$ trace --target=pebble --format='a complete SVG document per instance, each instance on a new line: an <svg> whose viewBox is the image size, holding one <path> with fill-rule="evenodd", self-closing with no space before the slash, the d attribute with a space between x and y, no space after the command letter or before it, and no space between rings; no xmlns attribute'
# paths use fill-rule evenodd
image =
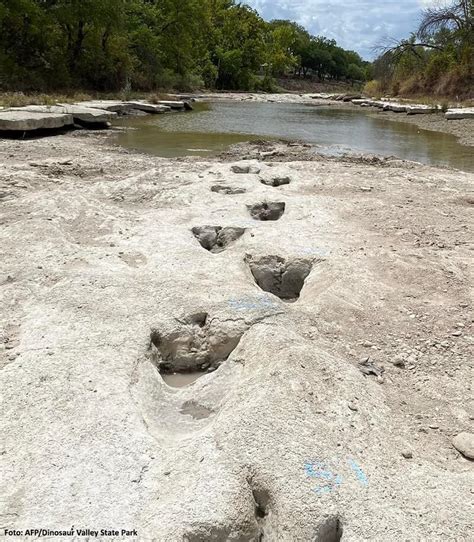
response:
<svg viewBox="0 0 474 542"><path fill-rule="evenodd" d="M413 453L410 451L404 451L403 450L402 455L405 459L412 459L413 457Z"/></svg>
<svg viewBox="0 0 474 542"><path fill-rule="evenodd" d="M472 433L464 432L457 435L452 441L453 445L464 457L474 460L474 434Z"/></svg>
<svg viewBox="0 0 474 542"><path fill-rule="evenodd" d="M456 337L462 336L462 332L460 331L456 331L451 334Z"/></svg>
<svg viewBox="0 0 474 542"><path fill-rule="evenodd" d="M395 356L391 362L394 366L404 368L405 366L405 357L403 354L399 354Z"/></svg>
<svg viewBox="0 0 474 542"><path fill-rule="evenodd" d="M231 166L231 168L232 173L241 174L256 174L260 173L260 169L258 166L252 165L235 165Z"/></svg>

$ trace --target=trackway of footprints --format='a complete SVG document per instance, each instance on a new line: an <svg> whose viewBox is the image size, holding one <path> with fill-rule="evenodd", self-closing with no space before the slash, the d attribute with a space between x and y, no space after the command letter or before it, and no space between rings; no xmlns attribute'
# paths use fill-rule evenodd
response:
<svg viewBox="0 0 474 542"><path fill-rule="evenodd" d="M230 355L240 342L241 338L249 326L242 326L242 321L220 321L209 317L207 311L202 313L192 314L177 323L172 324L167 328L153 329L151 333L150 354L151 361L158 370L167 384L174 387L183 387L205 374L216 370ZM306 279L312 270L313 264L312 259L302 258L286 258L276 255L257 256L245 253L244 260L255 282L261 290L274 295L286 302L297 302ZM246 233L246 228L236 227L224 227L212 225L193 226L191 233L204 250L214 254L221 253L234 244ZM287 203L279 201L261 201L246 207L251 218L260 221L277 221L284 215ZM259 177L262 184L273 187L291 184L291 179L287 176ZM226 195L243 194L246 189L214 184L210 190ZM238 174L260 174L260 168L255 165L231 165L232 172Z"/></svg>
<svg viewBox="0 0 474 542"><path fill-rule="evenodd" d="M150 333L149 349L143 364L138 365L135 381L137 399L149 431L165 446L193 437L212 423L224 404L226 396L239 379L240 369L238 354L234 355L234 365L225 363L238 346L243 336L256 323L268 316L251 319L237 316L228 318L202 310L180 318L166 318L155 324ZM275 296L286 303L294 303L299 299L303 286L313 267L313 258L292 258L275 255L250 254L242 251L241 258L248 271L248 276L262 291ZM209 258L218 258L220 253L232 247L242 249L249 228L214 225L199 225L190 228L190 235L196 244L209 253ZM271 515L270 497L267 491L249 480L249 485L255 505L256 540L263 540L268 530L268 519ZM286 211L286 202L266 200L247 205L246 210L252 220L267 222L280 220ZM213 184L210 189L227 197L247 192L244 188ZM256 180L269 187L278 187L292 182L288 177L262 178ZM258 166L232 165L233 173L259 174ZM321 540L340 540L332 536L336 531L330 527ZM216 370L215 377L201 381L202 385L189 385ZM276 314L284 314L286 306L282 305ZM157 370L161 379L154 378ZM272 225L261 225L266 229Z"/></svg>

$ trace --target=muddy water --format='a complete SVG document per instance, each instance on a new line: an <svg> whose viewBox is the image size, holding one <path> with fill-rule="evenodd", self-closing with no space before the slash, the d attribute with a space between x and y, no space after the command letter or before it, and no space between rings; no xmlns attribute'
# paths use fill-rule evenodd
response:
<svg viewBox="0 0 474 542"><path fill-rule="evenodd" d="M201 372L183 373L161 374L161 376L166 384L171 387L180 388L190 385L196 381L202 376L209 373L203 371Z"/></svg>
<svg viewBox="0 0 474 542"><path fill-rule="evenodd" d="M468 171L474 171L474 153L471 147L460 145L453 135L423 130L414 125L375 118L362 109L355 109L295 104L232 102L219 102L210 104L196 104L195 111L184 114L171 114L121 119L118 124L131 128L116 136L119 144L132 149L167 157L194 155L207 156L222 150L234 143L264 138L297 139L325 147L327 152L336 154L351 151L393 156L434 165L446 165Z"/></svg>

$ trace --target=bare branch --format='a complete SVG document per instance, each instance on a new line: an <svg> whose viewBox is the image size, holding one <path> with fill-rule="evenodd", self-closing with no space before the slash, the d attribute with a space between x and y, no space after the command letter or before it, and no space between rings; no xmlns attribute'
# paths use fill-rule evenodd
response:
<svg viewBox="0 0 474 542"><path fill-rule="evenodd" d="M417 34L420 38L424 38L435 32L443 29L458 30L468 29L472 24L471 5L471 0L459 0L448 7L430 8L423 11L420 25Z"/></svg>

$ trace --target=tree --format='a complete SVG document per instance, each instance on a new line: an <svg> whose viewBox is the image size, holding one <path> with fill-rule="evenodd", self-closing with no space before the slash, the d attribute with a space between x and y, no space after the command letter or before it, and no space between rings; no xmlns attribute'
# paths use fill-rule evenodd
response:
<svg viewBox="0 0 474 542"><path fill-rule="evenodd" d="M391 88L395 92L422 93L427 92L470 97L474 83L474 0L455 0L444 6L426 9L422 13L421 22L417 31L408 38L380 47L381 53L375 64L378 78L382 80L384 88ZM385 71L380 73L382 66Z"/></svg>
<svg viewBox="0 0 474 542"><path fill-rule="evenodd" d="M267 59L266 28L266 24L255 11L245 5L232 5L223 12L218 28L218 43L212 56L217 66L218 73L216 85L220 88L241 89L252 88L254 81L254 74L258 72Z"/></svg>
<svg viewBox="0 0 474 542"><path fill-rule="evenodd" d="M43 90L75 88L102 90L173 88L188 90L204 84L218 88L241 89L270 88L273 77L294 73L300 75L316 74L322 79L329 76L345 77L349 64L361 65L354 52L348 56L334 41L312 37L300 24L284 20L265 22L256 11L235 0L0 0L0 87L18 90Z"/></svg>

